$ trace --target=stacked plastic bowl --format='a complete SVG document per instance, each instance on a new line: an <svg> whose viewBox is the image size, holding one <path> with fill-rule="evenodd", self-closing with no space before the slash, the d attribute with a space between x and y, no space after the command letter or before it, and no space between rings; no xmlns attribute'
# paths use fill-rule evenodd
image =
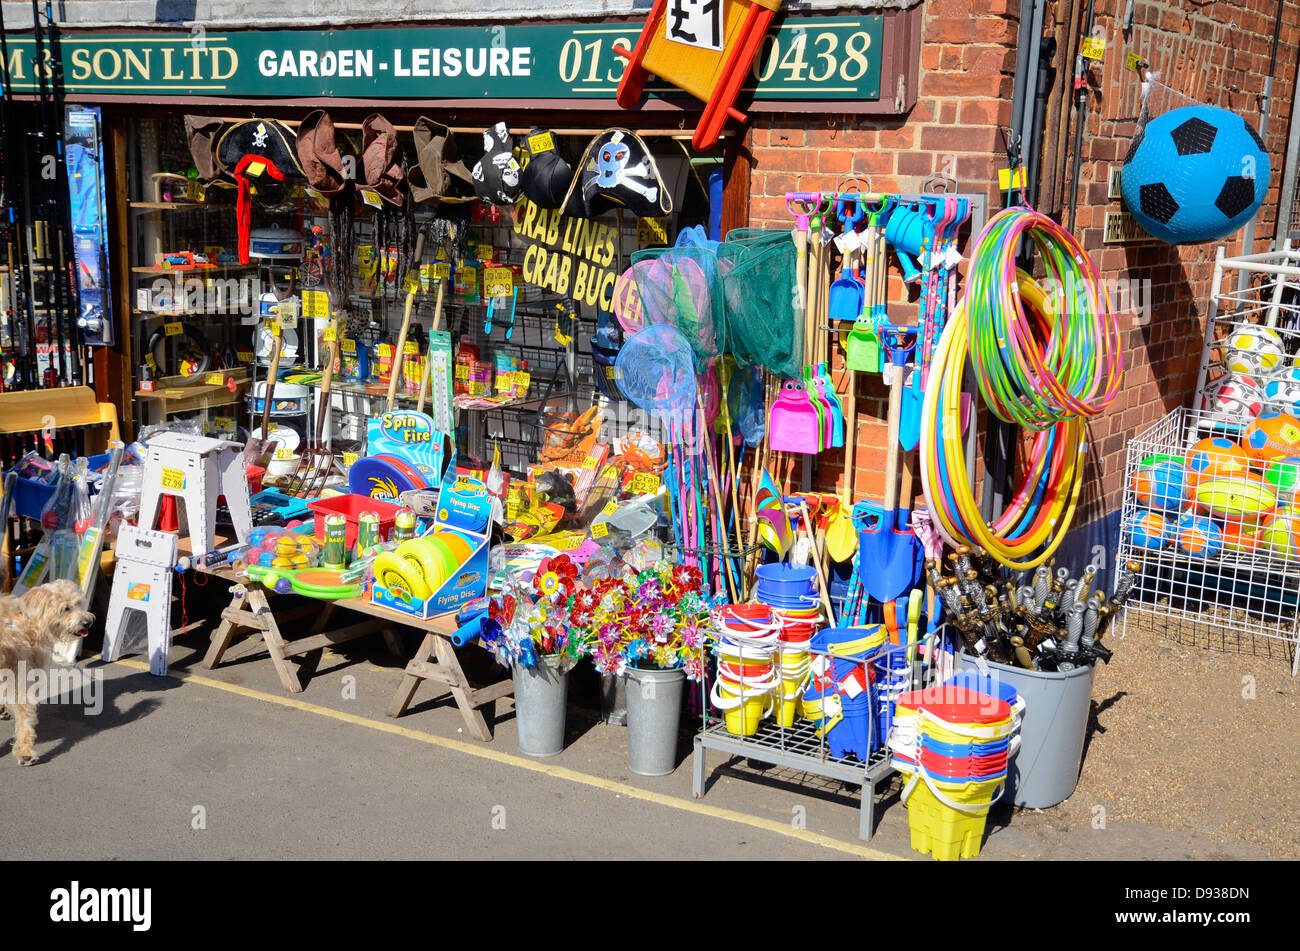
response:
<svg viewBox="0 0 1300 951"><path fill-rule="evenodd" d="M748 736L756 733L763 719L773 712L781 682L779 625L770 607L762 604L720 605L713 613L712 619L717 639L714 650L717 658L717 673L710 695L711 704L723 713L726 729L734 735Z"/></svg>
<svg viewBox="0 0 1300 951"><path fill-rule="evenodd" d="M897 698L894 726L888 741L894 767L910 777L903 798L908 807L912 848L941 860L975 857L980 851L988 809L1004 788L1009 756L1018 748L1018 722L1007 700L970 688L968 680L904 693Z"/></svg>

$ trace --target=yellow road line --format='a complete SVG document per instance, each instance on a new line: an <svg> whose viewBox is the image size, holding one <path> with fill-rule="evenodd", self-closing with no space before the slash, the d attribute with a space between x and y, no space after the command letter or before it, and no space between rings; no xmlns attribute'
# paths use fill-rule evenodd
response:
<svg viewBox="0 0 1300 951"><path fill-rule="evenodd" d="M705 804L699 801L682 799L555 765L504 752L487 745L477 745L418 731L393 723L371 719L309 703L291 696L277 695L195 674L172 671L168 676L242 696L318 715L514 767L667 807L745 825L862 858L880 861L902 861L899 857L858 844L845 842L812 831L796 829L787 824ZM122 658L114 663L136 670L148 671L149 663Z"/></svg>

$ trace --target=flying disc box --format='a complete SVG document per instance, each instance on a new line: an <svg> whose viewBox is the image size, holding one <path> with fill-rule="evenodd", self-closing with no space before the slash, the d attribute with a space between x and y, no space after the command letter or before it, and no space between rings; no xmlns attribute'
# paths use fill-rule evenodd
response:
<svg viewBox="0 0 1300 951"><path fill-rule="evenodd" d="M491 501L486 485L479 480L456 473L454 465L449 465L439 495L437 515L434 520L434 531L453 533L461 537L473 549L468 559L434 591L430 597L422 601L395 585L385 586L376 577L370 597L373 602L422 619L428 619L456 611L464 603L487 595L489 536L491 525Z"/></svg>

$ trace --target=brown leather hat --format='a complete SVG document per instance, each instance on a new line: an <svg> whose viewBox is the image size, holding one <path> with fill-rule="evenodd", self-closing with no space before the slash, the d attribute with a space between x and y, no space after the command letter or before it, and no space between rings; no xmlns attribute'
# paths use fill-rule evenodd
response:
<svg viewBox="0 0 1300 951"><path fill-rule="evenodd" d="M317 110L310 113L299 126L296 141L296 150L309 185L314 188L327 198L335 197L347 189L349 185L333 122L328 113L323 110Z"/></svg>
<svg viewBox="0 0 1300 951"><path fill-rule="evenodd" d="M364 184L371 188L385 201L394 205L401 205L404 199L401 188L405 175L402 165L395 127L387 119L376 113L370 115L363 121L362 138L362 169Z"/></svg>
<svg viewBox="0 0 1300 951"><path fill-rule="evenodd" d="M425 116L420 116L415 123L413 133L417 156L417 165L409 170L408 178L413 199L417 202L459 201L470 200L473 181L470 172L459 156L454 137L449 128Z"/></svg>
<svg viewBox="0 0 1300 951"><path fill-rule="evenodd" d="M223 172L216 158L216 142L223 124L220 118L211 116L185 115L184 120L186 134L194 164L198 172L199 181L206 184L223 176Z"/></svg>

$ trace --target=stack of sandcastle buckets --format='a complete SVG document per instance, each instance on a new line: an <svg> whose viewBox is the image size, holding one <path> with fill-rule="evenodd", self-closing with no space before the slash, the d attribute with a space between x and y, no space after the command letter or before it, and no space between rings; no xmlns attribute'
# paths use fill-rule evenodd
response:
<svg viewBox="0 0 1300 951"><path fill-rule="evenodd" d="M815 586L815 573L812 567L782 564L760 566L755 603L719 606L714 613L718 669L710 697L712 704L723 713L727 731L739 736L755 735L763 719L772 714L781 727L792 727L800 706L800 697L812 667L811 643L822 622Z"/></svg>
<svg viewBox="0 0 1300 951"><path fill-rule="evenodd" d="M818 633L811 641L813 656L810 681L802 697L802 714L817 724L816 736L825 738L830 755L842 759L852 754L865 763L871 752L879 748L888 725L876 729L876 718L882 711L882 696L877 664L881 658L888 656L885 646L887 632L881 624L858 628L833 628Z"/></svg>
<svg viewBox="0 0 1300 951"><path fill-rule="evenodd" d="M1013 687L973 672L962 672L941 685L901 694L897 699L893 728L888 741L893 766L908 777L902 798L908 809L912 848L942 861L976 857L980 852L988 810L1003 792L1010 758L1017 751L1024 706Z"/></svg>

